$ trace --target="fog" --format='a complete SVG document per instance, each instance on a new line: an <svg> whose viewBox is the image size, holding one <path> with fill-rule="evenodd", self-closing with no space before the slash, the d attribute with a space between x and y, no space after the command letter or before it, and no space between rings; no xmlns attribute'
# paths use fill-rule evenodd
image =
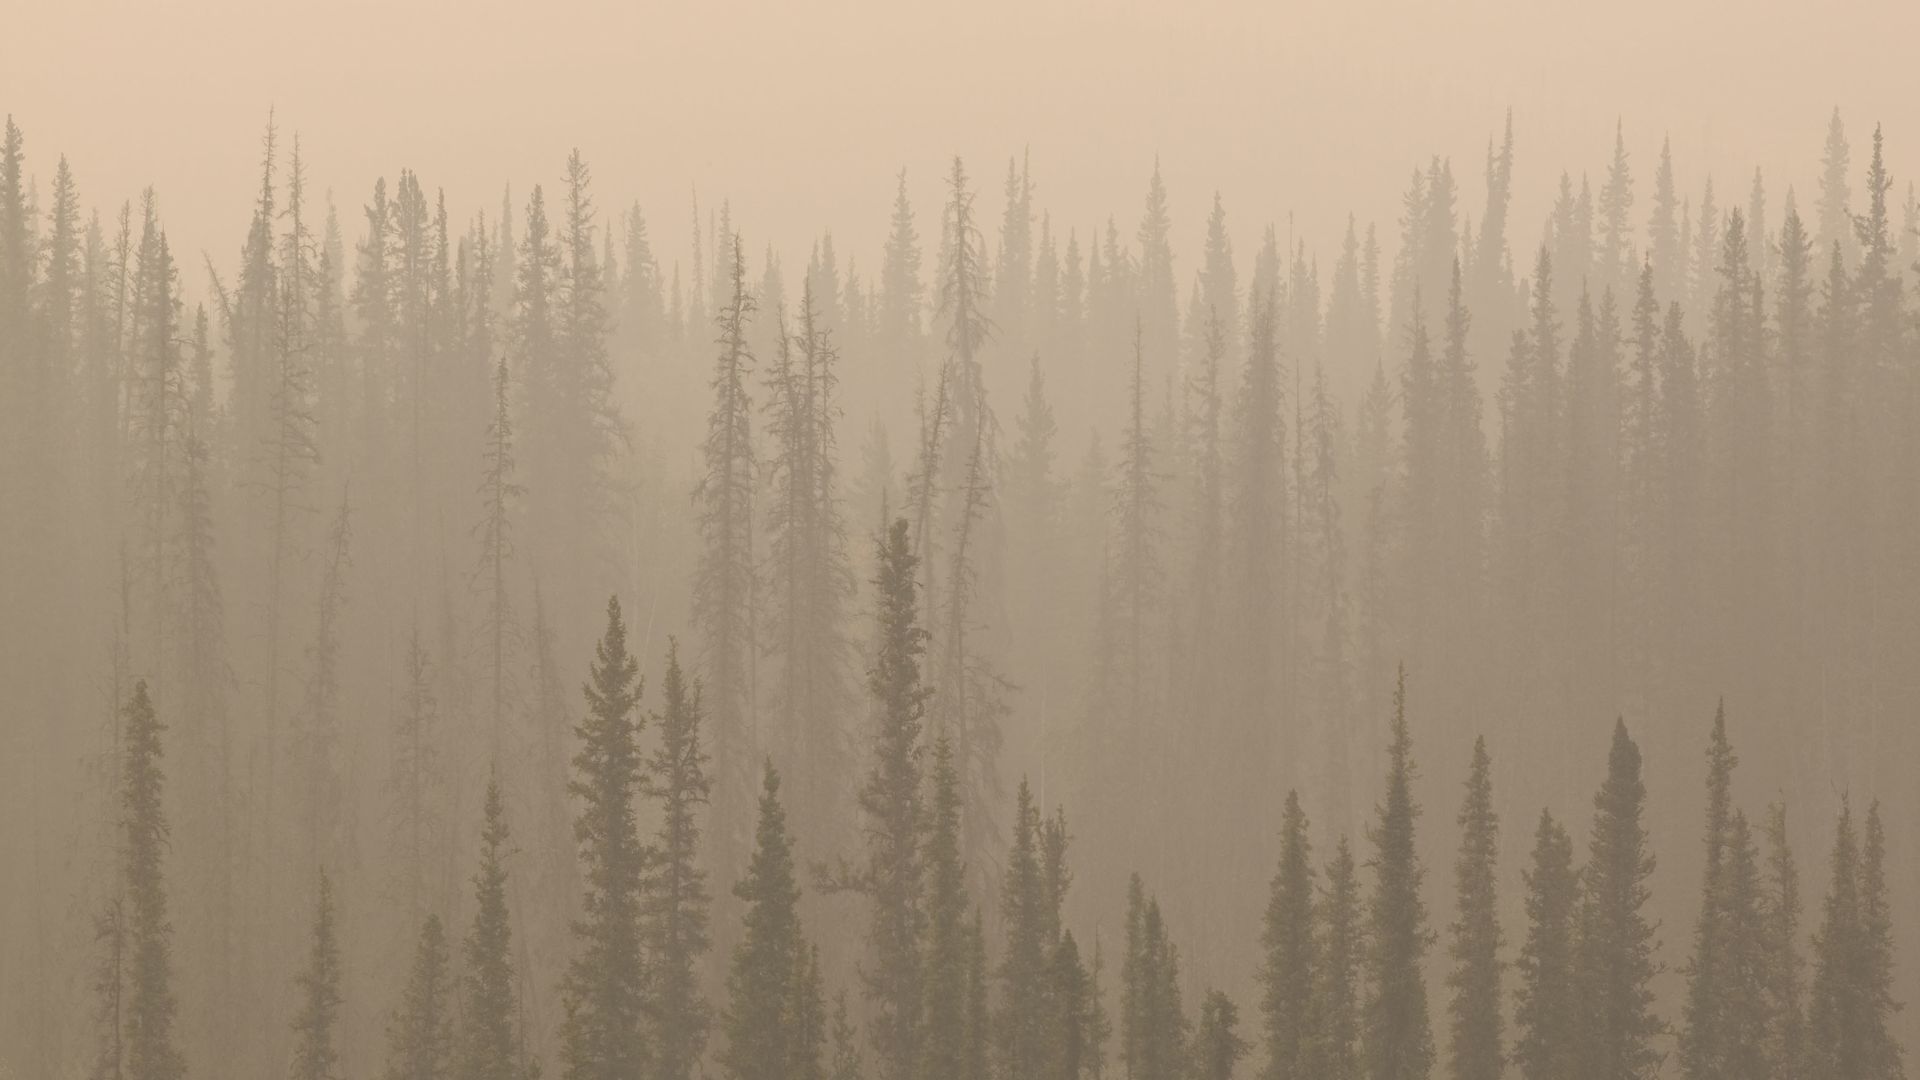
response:
<svg viewBox="0 0 1920 1080"><path fill-rule="evenodd" d="M200 0L161 6L35 4L0 16L0 1077L390 1080L1318 1080L1900 1077L1916 1038L1920 803L1910 789L1920 698L1920 111L1907 76L1920 14L1625 4L1574 14L1517 4L1139 5L328 5L301 13Z"/></svg>

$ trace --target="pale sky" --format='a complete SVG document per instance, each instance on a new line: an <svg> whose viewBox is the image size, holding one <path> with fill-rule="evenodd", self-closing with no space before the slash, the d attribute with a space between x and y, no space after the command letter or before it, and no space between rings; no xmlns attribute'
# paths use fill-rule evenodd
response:
<svg viewBox="0 0 1920 1080"><path fill-rule="evenodd" d="M1465 212L1479 212L1484 145L1512 105L1518 137L1514 241L1531 245L1560 168L1603 173L1616 118L1624 123L1636 170L1636 223L1643 223L1658 140L1667 132L1689 193L1712 170L1723 198L1743 202L1755 164L1767 170L1774 215L1789 181L1808 194L1829 110L1842 108L1861 167L1873 121L1884 121L1899 191L1920 159L1920 3L1697 3L1651 0L1572 4L1522 0L1094 3L1075 0L992 0L948 6L895 0L815 0L811 3L373 2L8 0L0 25L0 110L16 115L44 188L55 153L68 154L88 204L109 206L153 183L177 251L210 250L223 269L233 264L256 179L258 138L271 105L285 133L300 132L316 188L332 190L351 241L372 178L410 167L461 216L497 205L502 184L556 183L569 147L587 155L603 210L642 202L664 262L685 253L691 191L707 206L728 197L755 253L771 238L793 268L823 226L870 272L877 258L896 169L907 166L929 250L946 159L959 151L981 183L981 209L997 220L1006 157L1030 147L1040 203L1085 231L1112 211L1130 238L1156 153L1172 193L1181 278L1187 278L1212 190L1223 192L1244 265L1261 225L1295 213L1301 235L1328 260L1347 210L1379 222L1387 243L1410 168L1435 152L1453 156Z"/></svg>

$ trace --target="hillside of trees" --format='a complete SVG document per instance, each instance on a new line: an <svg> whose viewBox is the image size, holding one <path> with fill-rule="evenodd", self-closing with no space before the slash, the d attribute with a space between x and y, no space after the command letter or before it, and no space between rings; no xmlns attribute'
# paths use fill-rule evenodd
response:
<svg viewBox="0 0 1920 1080"><path fill-rule="evenodd" d="M1511 114L1461 169L1443 153L1415 165L1401 206L1341 208L1345 242L1325 253L1211 199L1200 250L1175 251L1173 197L1150 162L1136 208L1047 205L1040 148L979 176L961 158L901 170L879 252L776 251L723 201L693 199L689 251L657 249L643 208L598 187L581 152L516 178L370 177L362 192L316 191L293 128L269 119L238 251L168 232L165 191L97 206L49 133L6 119L0 170L0 1078L387 1080L1625 1080L1895 1080L1915 1045L1920 973L1895 947L1920 938L1920 396L1920 204L1882 137L1835 113L1795 177L1689 175L1664 142L1620 130L1589 172L1526 160ZM1556 191L1544 223L1509 220L1517 175Z"/></svg>

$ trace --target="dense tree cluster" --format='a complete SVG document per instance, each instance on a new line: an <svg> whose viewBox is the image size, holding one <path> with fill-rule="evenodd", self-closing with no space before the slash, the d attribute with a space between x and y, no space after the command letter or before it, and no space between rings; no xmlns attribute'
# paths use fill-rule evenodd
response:
<svg viewBox="0 0 1920 1080"><path fill-rule="evenodd" d="M1920 201L1896 189L1879 129L1859 165L1836 112L1810 196L1687 192L1664 144L1642 194L1623 130L1594 178L1560 173L1538 244L1515 251L1513 123L1488 144L1477 214L1445 156L1414 169L1393 242L1353 215L1329 260L1267 225L1244 260L1217 194L1190 265L1174 245L1180 204L1155 164L1137 224L1042 202L1034 159L1011 159L992 209L958 157L941 169L941 211L923 216L902 171L873 273L822 234L796 275L723 204L693 207L691 252L664 253L638 206L612 213L578 151L559 174L462 219L412 170L374 180L357 215L314 193L300 144L269 121L238 257L183 257L155 192L94 212L63 158L43 186L11 117L0 154L0 681L12 689L0 798L0 937L0 1072L169 1080L291 1071L296 1077L893 1080L1425 1078L1900 1078L1914 978L1894 960L1915 859L1911 658L1920 636ZM1806 908L1794 850L1829 849L1823 900Z"/></svg>

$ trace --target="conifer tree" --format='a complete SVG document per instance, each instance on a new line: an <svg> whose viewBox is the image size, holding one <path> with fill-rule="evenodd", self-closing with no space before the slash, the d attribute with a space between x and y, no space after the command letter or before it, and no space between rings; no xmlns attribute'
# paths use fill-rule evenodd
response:
<svg viewBox="0 0 1920 1080"><path fill-rule="evenodd" d="M1025 779L1017 789L1012 841L1001 884L1000 911L1006 939L997 975L1002 991L995 1030L1000 1076L1034 1076L1043 1072L1049 1060L1049 1039L1056 1038L1078 1019L1061 1010L1059 1001L1051 991L1059 930L1057 904L1049 878L1048 853L1041 850L1050 840Z"/></svg>
<svg viewBox="0 0 1920 1080"><path fill-rule="evenodd" d="M721 1019L727 1042L719 1058L727 1074L735 1080L801 1080L789 1068L806 1053L809 1034L796 1007L812 966L812 952L803 937L798 910L800 892L795 873L793 845L779 797L780 776L769 764L764 770L755 848L746 872L733 889L745 905L742 930L732 956L727 983L729 1000Z"/></svg>
<svg viewBox="0 0 1920 1080"><path fill-rule="evenodd" d="M809 280L803 291L797 333L781 337L777 360L768 375L768 433L778 447L766 467L773 491L768 509L770 638L781 669L774 691L782 750L798 780L790 797L801 820L830 842L832 830L842 818L836 799L850 756L840 718L852 702L850 643L844 630L844 610L854 591L839 492L836 428L839 421L837 351Z"/></svg>
<svg viewBox="0 0 1920 1080"><path fill-rule="evenodd" d="M871 914L868 938L870 964L861 971L873 1012L869 1025L878 1080L909 1080L920 1066L920 1036L922 1020L922 929L926 922L923 895L925 873L920 844L923 822L921 730L929 692L921 683L921 663L927 635L918 622L916 566L906 518L898 518L878 541L876 578L876 650L867 681L877 720L873 759L858 794L867 844L866 863L850 881L868 896Z"/></svg>
<svg viewBox="0 0 1920 1080"><path fill-rule="evenodd" d="M699 861L700 812L707 804L710 790L701 727L704 716L700 687L689 683L680 665L677 642L670 638L663 684L664 710L655 718L660 740L647 762L643 784L648 794L659 802L661 815L642 915L649 966L652 1022L657 1033L654 1074L662 1080L691 1080L703 1051L709 1011L701 993L700 964L709 944L707 883Z"/></svg>
<svg viewBox="0 0 1920 1080"><path fill-rule="evenodd" d="M1805 963L1799 938L1802 907L1797 864L1788 842L1786 807L1778 802L1769 808L1765 831L1767 839L1767 856L1764 905L1764 953L1767 958L1765 981L1768 1010L1773 1026L1765 1038L1768 1074L1787 1080L1800 1080L1807 1075Z"/></svg>
<svg viewBox="0 0 1920 1080"><path fill-rule="evenodd" d="M1262 991L1263 1034L1267 1052L1261 1080L1304 1080L1312 1074L1314 1043L1327 1032L1316 1030L1316 980L1323 972L1316 953L1316 888L1308 834L1308 821L1295 792L1289 792L1281 823L1281 854L1271 885L1261 942L1263 951L1259 975Z"/></svg>
<svg viewBox="0 0 1920 1080"><path fill-rule="evenodd" d="M970 1080L968 1011L970 947L966 867L961 848L961 796L952 740L944 734L936 738L928 777L927 828L921 855L925 877L925 925L921 947L920 1064L916 1074L929 1080Z"/></svg>
<svg viewBox="0 0 1920 1080"><path fill-rule="evenodd" d="M430 884L438 879L431 866L443 835L440 808L445 777L440 756L439 712L433 689L431 668L416 625L411 631L405 663L406 683L392 733L388 782L394 863L409 919L438 904L430 903Z"/></svg>
<svg viewBox="0 0 1920 1080"><path fill-rule="evenodd" d="M1232 1080L1237 1065L1248 1049L1247 1043L1237 1033L1238 1009L1223 991L1211 990L1203 1000L1194 1037L1193 1074L1200 1080Z"/></svg>
<svg viewBox="0 0 1920 1080"><path fill-rule="evenodd" d="M846 994L844 989L836 994L831 1033L831 1056L826 1080L862 1080L863 1065L858 1042L858 1035L849 1011Z"/></svg>
<svg viewBox="0 0 1920 1080"><path fill-rule="evenodd" d="M1649 1075L1661 1057L1653 1042L1665 1029L1653 1010L1652 978L1658 973L1656 932L1644 909L1651 893L1646 882L1655 866L1642 819L1645 798L1640 752L1622 721L1615 724L1606 778L1598 791L1576 923L1574 986L1583 1015L1575 1052L1580 1076L1601 1080L1622 1080Z"/></svg>
<svg viewBox="0 0 1920 1080"><path fill-rule="evenodd" d="M1451 1073L1455 1080L1498 1080L1504 1066L1501 944L1497 889L1498 827L1494 812L1490 760L1483 737L1476 739L1463 804L1457 819L1463 835L1455 870L1457 914L1451 929L1450 957L1454 965L1449 975L1451 1027Z"/></svg>
<svg viewBox="0 0 1920 1080"><path fill-rule="evenodd" d="M1704 874L1699 913L1694 929L1694 953L1686 968L1687 994L1680 1037L1680 1064L1689 1076L1702 1078L1729 1075L1724 1071L1734 1035L1726 1009L1734 989L1727 952L1733 947L1728 869L1730 836L1734 813L1731 801L1731 780L1737 759L1727 739L1724 702L1717 708L1709 737Z"/></svg>
<svg viewBox="0 0 1920 1080"><path fill-rule="evenodd" d="M508 363L503 356L495 365L493 375L493 412L485 434L482 479L478 490L483 502L482 517L474 529L482 553L473 580L482 593L481 635L486 645L490 708L489 741L496 761L504 755L506 709L511 690L508 672L509 650L516 640L511 597L507 585L507 568L514 552L512 537L513 509L523 490L515 478L516 465Z"/></svg>
<svg viewBox="0 0 1920 1080"><path fill-rule="evenodd" d="M1886 1027L1897 1005L1892 999L1889 979L1891 951L1883 869L1884 843L1875 806L1869 814L1864 845L1857 837L1850 807L1842 805L1831 858L1831 881L1814 944L1815 970L1808 1010L1808 1068L1810 1075L1857 1080L1890 1080L1904 1075L1898 1046Z"/></svg>
<svg viewBox="0 0 1920 1080"><path fill-rule="evenodd" d="M897 177L896 190L880 281L881 333L886 347L898 351L912 344L920 333L924 286L921 279L922 255L912 209L906 190L906 170L902 169Z"/></svg>
<svg viewBox="0 0 1920 1080"><path fill-rule="evenodd" d="M1134 1080L1176 1080L1187 1067L1189 1024L1181 1002L1177 948L1169 941L1158 901L1147 896L1137 874L1129 884L1128 950L1122 973L1123 987L1122 1038L1127 1075Z"/></svg>
<svg viewBox="0 0 1920 1080"><path fill-rule="evenodd" d="M1516 965L1520 978L1515 1015L1517 1034L1513 1057L1524 1080L1555 1080L1576 1075L1579 1024L1582 1020L1583 1001L1577 996L1574 978L1574 922L1579 896L1579 878L1573 864L1571 841L1564 829L1544 809L1535 832L1535 842L1526 879L1528 932Z"/></svg>
<svg viewBox="0 0 1920 1080"><path fill-rule="evenodd" d="M292 1024L295 1040L290 1080L338 1080L340 1061L337 1030L344 1001L340 987L341 963L332 886L324 869L320 870L315 913L307 964L295 981L300 993L300 1006Z"/></svg>
<svg viewBox="0 0 1920 1080"><path fill-rule="evenodd" d="M458 1080L533 1080L538 1071L528 1054L517 1014L518 1003L505 860L511 852L502 791L496 774L490 777L484 800L480 866L474 877L476 908L473 922L463 946L465 969L461 979L460 1025L454 1050L453 1076Z"/></svg>
<svg viewBox="0 0 1920 1080"><path fill-rule="evenodd" d="M1424 874L1415 849L1414 827L1419 810L1411 792L1415 771L1406 714L1404 669L1397 680L1391 723L1386 791L1368 835L1374 847L1375 886L1367 902L1367 962L1368 988L1363 1039L1367 1072L1371 1080L1420 1080L1428 1075L1434 1058L1422 966L1430 940L1420 888Z"/></svg>
<svg viewBox="0 0 1920 1080"><path fill-rule="evenodd" d="M1313 1038L1309 1046L1312 1065L1303 1074L1334 1080L1356 1080L1363 1075L1360 1051L1363 1022L1361 1011L1362 967L1365 949L1362 900L1355 864L1347 839L1341 836L1325 869L1325 882L1315 907L1316 937L1319 965L1313 988Z"/></svg>
<svg viewBox="0 0 1920 1080"><path fill-rule="evenodd" d="M125 972L123 1063L115 1072L126 1080L177 1080L185 1074L185 1064L175 1042L174 1028L177 1006L173 982L172 932L163 860L171 837L163 802L165 778L161 765L163 726L143 681L137 682L124 711L120 788L121 880L124 891Z"/></svg>
<svg viewBox="0 0 1920 1080"><path fill-rule="evenodd" d="M1887 843L1878 799L1868 807L1861 854L1860 891L1861 926L1858 983L1861 989L1860 1044L1868 1076L1890 1080L1904 1076L1903 1050L1892 1030L1893 1016L1903 1007L1894 997L1894 964L1893 917L1886 873ZM1878 132L1876 128L1876 172L1879 153Z"/></svg>
<svg viewBox="0 0 1920 1080"><path fill-rule="evenodd" d="M568 1080L631 1080L650 1064L643 1028L646 1000L640 918L649 855L637 832L634 802L642 777L636 709L641 690L637 666L626 645L626 629L617 597L608 599L607 628L598 645L585 690L587 709L575 730L579 745L570 790L580 806L574 829L586 880L582 914L573 924L574 950L562 987L565 1018L560 1031L563 1074Z"/></svg>
<svg viewBox="0 0 1920 1080"><path fill-rule="evenodd" d="M731 855L747 843L749 825L724 809L741 801L725 797L726 793L750 791L754 748L749 744L751 731L754 569L752 514L755 469L747 382L753 360L748 334L757 301L747 286L743 244L736 235L727 261L731 292L716 318L719 350L710 382L714 397L702 450L704 471L696 491L702 547L694 579L692 618L701 635L699 655L711 719L715 782L723 796L714 829L714 865L729 866L738 860Z"/></svg>
<svg viewBox="0 0 1920 1080"><path fill-rule="evenodd" d="M428 915L422 925L414 958L401 996L388 1025L388 1057L383 1075L386 1080L443 1080L450 1076L452 1043L452 993L448 949L443 927L438 915Z"/></svg>

